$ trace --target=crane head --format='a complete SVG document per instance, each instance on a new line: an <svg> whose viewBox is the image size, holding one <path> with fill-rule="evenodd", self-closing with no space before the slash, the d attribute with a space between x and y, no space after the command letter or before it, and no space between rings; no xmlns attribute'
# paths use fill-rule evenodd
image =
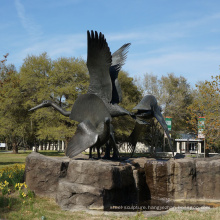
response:
<svg viewBox="0 0 220 220"><path fill-rule="evenodd" d="M40 108L47 107L51 106L52 105L52 101L48 100L44 100L42 103L30 109L29 111L32 111Z"/></svg>

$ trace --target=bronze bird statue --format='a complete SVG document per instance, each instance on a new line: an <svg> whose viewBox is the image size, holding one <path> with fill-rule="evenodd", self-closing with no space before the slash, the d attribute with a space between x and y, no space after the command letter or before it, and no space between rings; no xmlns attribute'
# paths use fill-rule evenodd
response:
<svg viewBox="0 0 220 220"><path fill-rule="evenodd" d="M106 151L105 158L110 159L110 149L112 146L114 151L113 155L117 158L119 154L118 153L117 146L115 142L113 126L111 124L112 117L116 117L125 115L129 115L136 120L136 125L130 137L133 137L132 145L134 150L136 145L140 128L139 124L147 124L146 119L151 117L155 117L163 127L168 137L169 135L166 125L158 107L156 99L154 96L145 96L141 101L134 109L139 110L135 114L130 112L118 105L122 100L122 94L118 79L118 74L126 59L126 57L130 43L124 45L111 55L111 53L103 33L92 32L87 31L87 65L90 77L90 82L87 94L81 95L76 99L71 112L63 110L62 108L52 101L44 101L39 105L29 110L35 110L39 108L51 106L64 115L69 117L71 119L79 122L76 132L68 144L66 151L66 156L73 157L90 147L90 149L94 147L98 148L106 143ZM169 143L172 150L171 142L169 142ZM99 151L97 156L100 157Z"/></svg>
<svg viewBox="0 0 220 220"><path fill-rule="evenodd" d="M115 155L118 155L114 138L113 129L111 123L112 117L128 114L130 114L128 111L117 105L117 104L121 98L121 93L120 86L118 82L117 75L126 58L127 49L131 44L126 44L124 45L112 55L103 34L91 31L91 35L89 31L87 32L88 38L87 65L90 77L90 82L87 94L80 95L76 100L71 111L66 111L55 103L49 100L43 102L30 110L30 111L45 107L51 106L65 116L80 123L77 128L76 132L68 144L66 151L66 156L73 157L90 147L96 147L98 148L109 141L113 147ZM90 158L91 156L91 150L90 152Z"/></svg>
<svg viewBox="0 0 220 220"><path fill-rule="evenodd" d="M133 109L138 111L135 114L136 117L143 120L140 122L140 120L136 122L135 127L133 131L130 136L130 142L133 147L133 151L134 151L138 138L139 135L143 127L142 124L141 122L154 117L155 117L160 124L164 130L167 136L170 149L171 149L173 157L174 157L174 152L172 146L171 140L167 126L165 121L161 113L161 109L156 100L155 96L149 94L145 96L144 96L137 106L136 105Z"/></svg>

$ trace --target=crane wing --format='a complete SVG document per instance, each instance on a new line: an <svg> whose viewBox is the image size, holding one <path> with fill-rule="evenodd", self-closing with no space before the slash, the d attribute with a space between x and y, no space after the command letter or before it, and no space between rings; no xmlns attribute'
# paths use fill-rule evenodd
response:
<svg viewBox="0 0 220 220"><path fill-rule="evenodd" d="M132 43L129 43L125 44L112 54L112 66L117 66L117 69L116 70L120 71L121 68L124 64L127 57L128 50L131 44Z"/></svg>
<svg viewBox="0 0 220 220"><path fill-rule="evenodd" d="M110 65L111 67L112 58L111 53L105 38L103 34L100 31L99 36L97 32L90 31L92 32L87 31L88 48L87 55L87 66L89 71L90 77L90 83L88 91L89 94L94 94L101 98L103 100L110 102L112 98L112 85L110 76L109 71Z"/></svg>
<svg viewBox="0 0 220 220"><path fill-rule="evenodd" d="M111 103L120 103L122 100L122 93L120 85L118 79L118 74L121 69L122 65L124 65L125 61L127 57L128 49L130 45L130 43L126 43L128 44L125 44L112 54L112 64L110 68L110 75L112 83L112 98Z"/></svg>
<svg viewBox="0 0 220 220"><path fill-rule="evenodd" d="M68 156L71 158L77 155L88 148L93 146L97 143L98 139L98 133L96 132L96 128L93 126L89 120L85 120L79 124L76 131L74 135L69 142L66 151L66 156Z"/></svg>
<svg viewBox="0 0 220 220"><path fill-rule="evenodd" d="M106 106L102 100L102 99L97 96L93 94L81 94L76 100L72 108L71 114L70 115L70 119L80 122L80 123L84 121L85 120L89 120L95 128L96 127L98 126L100 122L104 122L106 117L112 120L111 116Z"/></svg>

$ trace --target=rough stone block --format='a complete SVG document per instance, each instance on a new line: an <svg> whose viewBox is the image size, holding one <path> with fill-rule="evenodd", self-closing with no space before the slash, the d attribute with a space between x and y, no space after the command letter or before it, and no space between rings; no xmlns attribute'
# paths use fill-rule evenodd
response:
<svg viewBox="0 0 220 220"><path fill-rule="evenodd" d="M151 199L193 199L197 200L202 199L211 199L216 200L220 199L220 158L216 157L216 158L199 159L187 158L174 160L164 161L164 164L157 160L151 160L146 162L145 165L146 183L149 188Z"/></svg>
<svg viewBox="0 0 220 220"><path fill-rule="evenodd" d="M25 180L29 188L33 191L38 195L51 197L54 198L56 197L57 184L58 184L59 179L65 177L67 172L68 164L69 160L68 158L64 158L61 160L56 158L46 157L38 153L34 152L31 152L26 159L25 176Z"/></svg>
<svg viewBox="0 0 220 220"><path fill-rule="evenodd" d="M78 159L54 158L46 157L37 153L31 153L26 160L26 181L30 189L34 191L37 195L56 198L56 202L64 209L70 210L81 207L93 209L109 209L110 206L128 205L137 204L137 189L135 184L135 180L133 176L133 170L131 165L126 163L122 164L118 162L105 161L99 160Z"/></svg>

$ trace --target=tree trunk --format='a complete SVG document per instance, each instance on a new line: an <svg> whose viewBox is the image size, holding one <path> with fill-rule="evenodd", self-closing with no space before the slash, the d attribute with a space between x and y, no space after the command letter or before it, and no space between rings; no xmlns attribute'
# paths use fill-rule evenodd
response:
<svg viewBox="0 0 220 220"><path fill-rule="evenodd" d="M13 154L18 154L18 147L17 143L12 143Z"/></svg>

